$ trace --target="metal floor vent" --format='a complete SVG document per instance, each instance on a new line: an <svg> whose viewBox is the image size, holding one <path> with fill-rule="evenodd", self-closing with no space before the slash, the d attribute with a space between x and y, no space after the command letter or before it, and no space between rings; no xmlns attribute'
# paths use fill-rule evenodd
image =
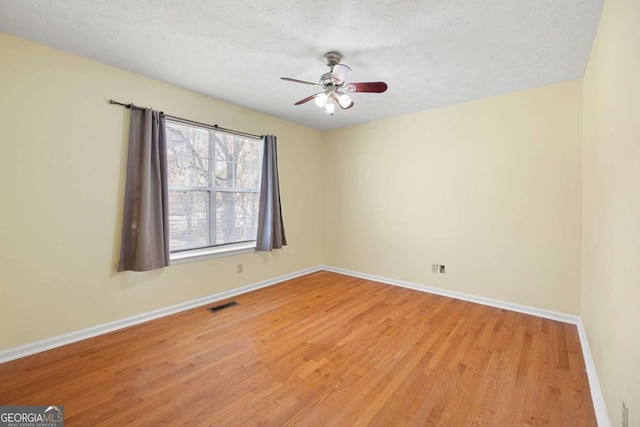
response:
<svg viewBox="0 0 640 427"><path fill-rule="evenodd" d="M208 308L208 311L213 312L211 313L216 312L233 306L238 305L238 303L234 301L227 303L212 307Z"/></svg>

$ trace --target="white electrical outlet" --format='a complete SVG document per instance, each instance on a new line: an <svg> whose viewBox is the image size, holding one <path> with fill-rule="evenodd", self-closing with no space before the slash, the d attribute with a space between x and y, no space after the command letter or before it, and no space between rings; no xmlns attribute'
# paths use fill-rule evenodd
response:
<svg viewBox="0 0 640 427"><path fill-rule="evenodd" d="M243 264L239 263L241 264L237 264L237 273L242 273L243 271Z"/></svg>
<svg viewBox="0 0 640 427"><path fill-rule="evenodd" d="M437 264L432 264L431 272L434 273L438 273L439 269L439 265Z"/></svg>
<svg viewBox="0 0 640 427"><path fill-rule="evenodd" d="M627 406L625 401L623 401L622 404L622 427L628 427L629 425L629 421L628 406Z"/></svg>

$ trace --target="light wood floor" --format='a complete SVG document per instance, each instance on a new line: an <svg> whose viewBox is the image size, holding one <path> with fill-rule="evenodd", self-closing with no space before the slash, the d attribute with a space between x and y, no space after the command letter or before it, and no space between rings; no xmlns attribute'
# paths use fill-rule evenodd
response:
<svg viewBox="0 0 640 427"><path fill-rule="evenodd" d="M233 298L240 304L213 314L202 307L0 365L0 404L64 405L66 425L215 426L287 425L316 426L488 425L493 426L547 425L552 426L596 426L595 418L576 326L327 272L320 272Z"/></svg>

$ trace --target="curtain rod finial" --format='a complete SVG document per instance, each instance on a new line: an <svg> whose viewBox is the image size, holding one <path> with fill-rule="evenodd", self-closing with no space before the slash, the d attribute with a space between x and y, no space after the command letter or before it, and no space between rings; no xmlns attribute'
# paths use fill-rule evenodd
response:
<svg viewBox="0 0 640 427"><path fill-rule="evenodd" d="M132 103L127 104L116 101L112 99L109 99L109 104L111 104L120 105L125 107L131 109L133 105Z"/></svg>

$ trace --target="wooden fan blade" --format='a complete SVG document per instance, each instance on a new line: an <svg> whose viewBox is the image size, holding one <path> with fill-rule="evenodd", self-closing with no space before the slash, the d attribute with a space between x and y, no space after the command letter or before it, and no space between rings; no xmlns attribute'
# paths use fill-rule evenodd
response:
<svg viewBox="0 0 640 427"><path fill-rule="evenodd" d="M304 84L318 86L322 86L317 83L309 82L291 78L283 77L280 78L283 80L298 83Z"/></svg>
<svg viewBox="0 0 640 427"><path fill-rule="evenodd" d="M316 93L297 102L293 105L300 105L308 102L314 99L319 93Z"/></svg>
<svg viewBox="0 0 640 427"><path fill-rule="evenodd" d="M360 92L381 93L387 91L387 84L384 82L366 82L362 83L350 83L346 85L344 89L349 92Z"/></svg>

